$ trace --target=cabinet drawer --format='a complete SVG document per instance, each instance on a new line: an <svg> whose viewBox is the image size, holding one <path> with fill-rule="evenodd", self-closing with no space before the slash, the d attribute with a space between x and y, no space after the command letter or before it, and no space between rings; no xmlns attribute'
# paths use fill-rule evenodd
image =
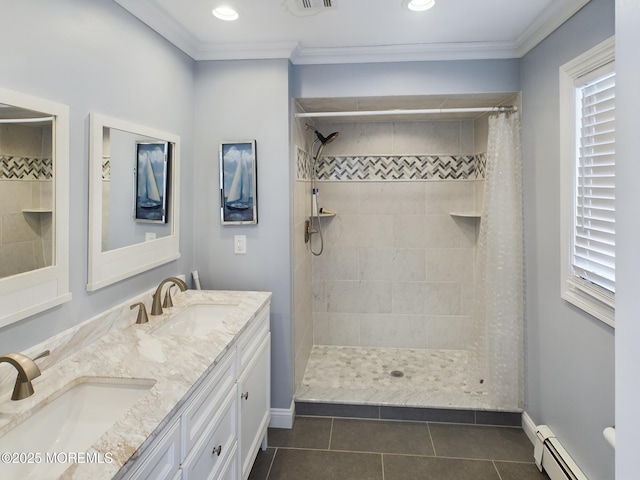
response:
<svg viewBox="0 0 640 480"><path fill-rule="evenodd" d="M235 449L234 450L233 455L231 455L227 462L215 478L215 480L239 480L238 470L237 453Z"/></svg>
<svg viewBox="0 0 640 480"><path fill-rule="evenodd" d="M173 480L178 472L180 461L180 433L179 422L175 421L171 426L165 428L160 438L158 438L149 451L143 453L138 462L140 466L129 475L125 475L125 479L145 480L149 479L160 480Z"/></svg>
<svg viewBox="0 0 640 480"><path fill-rule="evenodd" d="M240 368L240 372L245 367L266 336L270 329L270 310L268 307L264 307L257 315L252 324L242 335L242 337L238 344L238 352Z"/></svg>
<svg viewBox="0 0 640 480"><path fill-rule="evenodd" d="M182 425L184 444L183 452L185 456L191 450L210 422L215 412L219 410L229 392L234 386L236 375L235 367L236 363L235 349L231 349L217 366L214 374L206 380L199 390L189 401L187 406L182 415Z"/></svg>
<svg viewBox="0 0 640 480"><path fill-rule="evenodd" d="M219 413L215 417L207 427L202 437L196 444L193 451L189 454L183 465L183 480L208 480L216 478L219 473L226 465L229 459L236 456L237 446L236 418L237 412L237 396L235 388L224 400Z"/></svg>

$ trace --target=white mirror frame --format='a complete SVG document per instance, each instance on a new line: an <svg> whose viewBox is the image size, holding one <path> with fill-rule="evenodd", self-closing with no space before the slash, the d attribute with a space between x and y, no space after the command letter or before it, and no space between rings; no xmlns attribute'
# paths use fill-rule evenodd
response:
<svg viewBox="0 0 640 480"><path fill-rule="evenodd" d="M59 103L0 88L0 103L45 113L53 116L53 159L54 197L53 201L54 255L55 260L54 265L0 279L0 328L71 300L71 294L69 290L69 107Z"/></svg>
<svg viewBox="0 0 640 480"><path fill-rule="evenodd" d="M179 258L179 208L180 136L95 113L91 113L90 119L89 196L89 250L87 291L93 291L117 282ZM170 195L168 216L171 223L171 235L108 251L102 251L102 174L103 128L111 128L160 139L174 144L170 167ZM133 192L128 192L129 195L133 196Z"/></svg>

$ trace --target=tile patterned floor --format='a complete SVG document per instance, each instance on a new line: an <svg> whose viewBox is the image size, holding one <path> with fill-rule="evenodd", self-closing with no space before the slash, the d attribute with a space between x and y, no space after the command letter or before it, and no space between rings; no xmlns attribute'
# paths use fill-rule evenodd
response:
<svg viewBox="0 0 640 480"><path fill-rule="evenodd" d="M462 350L440 350L356 347L314 346L308 364L302 383L296 393L296 399L302 401L387 405L482 409L491 409L488 396L480 385L469 385L467 379L469 352ZM403 372L401 377L392 376L393 371Z"/></svg>
<svg viewBox="0 0 640 480"><path fill-rule="evenodd" d="M296 417L293 429L269 429L268 449L258 454L249 480L548 480L547 476L539 472L533 462L533 447L521 428L509 427L496 427L419 422L368 420L322 417L301 417Z"/></svg>

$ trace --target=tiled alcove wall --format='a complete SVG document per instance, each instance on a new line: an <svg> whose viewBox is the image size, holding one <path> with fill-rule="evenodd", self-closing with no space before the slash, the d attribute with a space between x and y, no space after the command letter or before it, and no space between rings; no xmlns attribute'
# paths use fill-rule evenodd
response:
<svg viewBox="0 0 640 480"><path fill-rule="evenodd" d="M23 213L23 209L51 209L53 199L51 146L52 144L51 127L44 127L4 124L0 126L0 278L51 265L53 248L52 241L52 213Z"/></svg>
<svg viewBox="0 0 640 480"><path fill-rule="evenodd" d="M475 176L482 173L483 155L475 155L473 121L341 124L318 124L318 129L325 134L339 130L340 136L326 148L318 167L319 206L338 212L338 216L323 220L324 254L313 258L313 337L315 345L328 345L463 349L470 348L473 312L475 247L479 220L450 216L450 212L468 212L480 209L482 181Z"/></svg>

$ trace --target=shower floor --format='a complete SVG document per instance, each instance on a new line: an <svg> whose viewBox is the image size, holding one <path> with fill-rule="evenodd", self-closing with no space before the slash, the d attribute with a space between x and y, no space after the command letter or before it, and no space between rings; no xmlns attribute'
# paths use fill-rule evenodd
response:
<svg viewBox="0 0 640 480"><path fill-rule="evenodd" d="M295 394L298 401L446 408L469 409L490 409L486 392L479 385L471 387L467 384L465 373L468 369L469 353L463 350L449 350L359 347L313 346L303 381ZM394 376L400 371L403 376Z"/></svg>

